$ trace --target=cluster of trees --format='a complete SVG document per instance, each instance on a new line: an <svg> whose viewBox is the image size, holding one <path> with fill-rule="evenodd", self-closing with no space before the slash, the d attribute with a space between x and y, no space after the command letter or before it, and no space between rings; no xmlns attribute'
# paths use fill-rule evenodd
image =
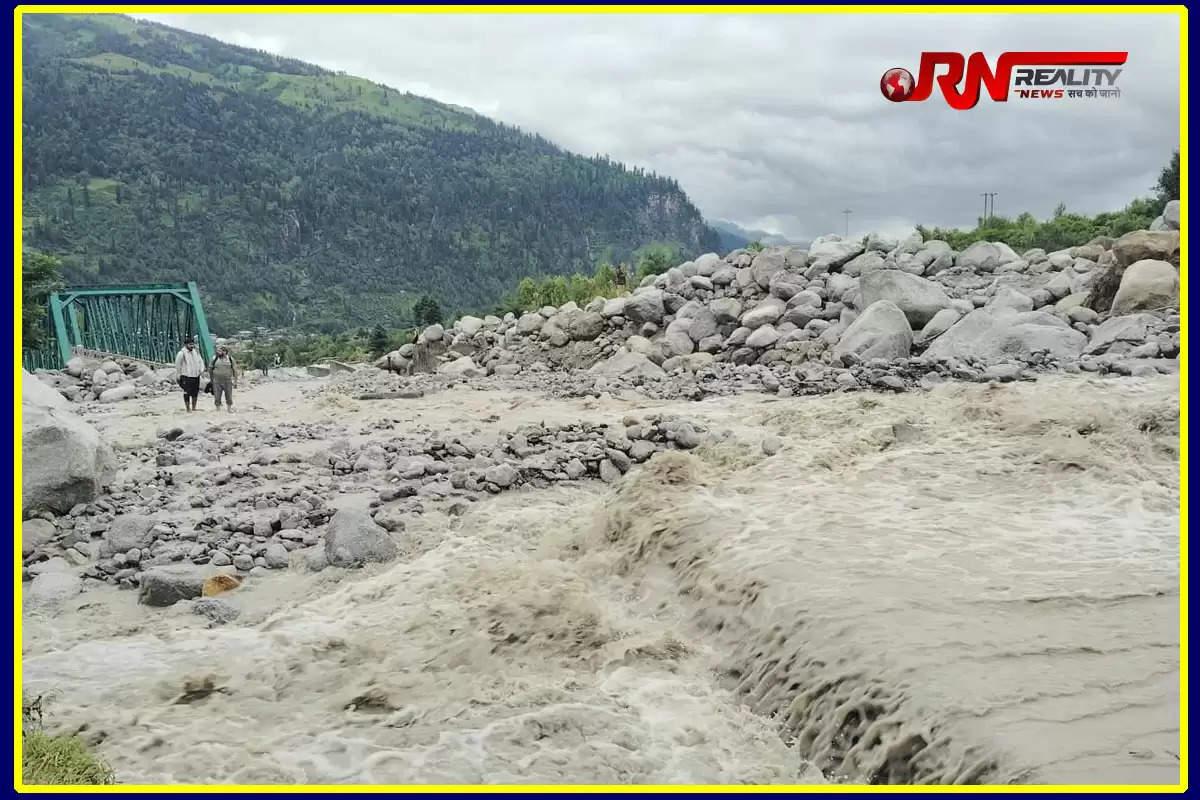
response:
<svg viewBox="0 0 1200 800"><path fill-rule="evenodd" d="M429 295L424 295L414 304L413 311L414 324L422 328L435 324L440 324L445 320L439 302Z"/></svg>
<svg viewBox="0 0 1200 800"><path fill-rule="evenodd" d="M1130 231L1145 229L1161 214L1167 202L1179 199L1179 152L1175 151L1170 161L1162 170L1154 188L1155 196L1136 199L1120 211L1090 216L1068 212L1064 203L1059 205L1050 220L1040 221L1027 212L1013 218L998 216L980 218L975 229L968 231L917 226L925 239L942 239L958 251L977 241L1004 242L1019 253L1030 248L1041 248L1051 252L1085 243L1098 236L1118 237Z"/></svg>
<svg viewBox="0 0 1200 800"><path fill-rule="evenodd" d="M515 292L507 295L493 308L493 313L500 315L511 312L517 314L547 306L559 306L572 301L581 307L596 297L611 298L636 287L646 276L661 274L685 260L684 251L676 242L655 241L635 250L633 264L622 263L613 264L605 259L598 263L590 276L577 272L570 276L554 275L537 278L527 276L521 279Z"/></svg>
<svg viewBox="0 0 1200 800"><path fill-rule="evenodd" d="M36 251L28 251L22 254L22 349L37 350L50 344L52 337L48 327L47 312L47 302L50 294L62 288L61 263L58 259Z"/></svg>
<svg viewBox="0 0 1200 800"><path fill-rule="evenodd" d="M542 138L426 99L391 92L388 104L340 101L322 95L351 79L158 26L136 25L112 15L24 17L23 199L29 245L60 258L68 283L199 282L214 329L286 326L327 333L352 325L415 321L414 303L426 293L452 309L491 304L524 275L564 275L589 270L606 251L628 260L639 243L659 239L680 242L691 254L718 249L719 239L674 180L598 157L585 158L564 151Z"/></svg>
<svg viewBox="0 0 1200 800"><path fill-rule="evenodd" d="M331 334L295 333L281 337L255 338L238 344L233 354L244 369L259 369L273 366L276 354L280 357L281 366L304 366L330 360L353 362L373 360L413 340L413 328L394 329L378 324L373 328L363 327Z"/></svg>

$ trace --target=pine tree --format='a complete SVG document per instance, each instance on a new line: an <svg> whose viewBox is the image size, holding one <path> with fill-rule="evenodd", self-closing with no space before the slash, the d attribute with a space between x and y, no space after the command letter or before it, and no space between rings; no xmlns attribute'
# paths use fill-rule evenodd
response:
<svg viewBox="0 0 1200 800"><path fill-rule="evenodd" d="M1180 198L1180 168L1179 151L1176 149L1169 164L1162 169L1156 187L1160 201L1163 203Z"/></svg>
<svg viewBox="0 0 1200 800"><path fill-rule="evenodd" d="M435 324L441 324L443 317L440 305L437 300L428 295L424 295L418 300L413 309L415 322L420 327L424 327Z"/></svg>
<svg viewBox="0 0 1200 800"><path fill-rule="evenodd" d="M377 324L370 334L369 343L370 350L372 355L377 358L383 355L388 351L389 341L388 335L386 331L382 326Z"/></svg>

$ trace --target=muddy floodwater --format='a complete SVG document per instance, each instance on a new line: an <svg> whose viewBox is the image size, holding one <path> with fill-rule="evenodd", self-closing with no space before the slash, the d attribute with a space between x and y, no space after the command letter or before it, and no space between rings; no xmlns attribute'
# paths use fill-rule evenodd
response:
<svg viewBox="0 0 1200 800"><path fill-rule="evenodd" d="M242 611L237 621L216 627L181 604L165 609L138 606L136 592L95 584L52 612L25 612L23 652L24 691L49 694L55 730L82 730L124 783L709 783L887 782L1175 783L1179 780L1180 600L1178 380L1065 376L1005 385L945 384L928 391L779 398L756 394L680 402L618 397L558 401L519 391L452 389L417 399L333 402L301 390L319 382L261 383L239 395L239 418L258 422L393 419L396 425L487 434L531 422L613 422L648 411L673 413L730 436L693 450L660 453L611 484L591 481L501 493L451 515L434 507L408 521L408 531L432 543L415 557L359 570L290 568L251 578L223 598ZM201 431L226 419L208 411L184 421L173 396L108 406L87 416L113 442L143 440L176 420ZM362 490L329 495L334 507L367 502ZM761 442L778 436L783 449L767 457ZM184 690L206 682L214 691L198 698Z"/></svg>

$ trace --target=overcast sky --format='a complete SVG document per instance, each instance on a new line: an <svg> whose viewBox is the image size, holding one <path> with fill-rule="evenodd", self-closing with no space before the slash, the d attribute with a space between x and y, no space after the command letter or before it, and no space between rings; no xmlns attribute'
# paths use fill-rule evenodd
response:
<svg viewBox="0 0 1200 800"><path fill-rule="evenodd" d="M599 153L675 177L705 215L802 239L843 230L842 208L852 209L850 231L890 230L913 224L972 227L982 210L981 192L996 192L995 213L1011 215L1025 210L1046 218L1060 201L1075 211L1093 213L1121 208L1133 197L1146 195L1179 142L1179 23L1174 15L416 15L281 13L142 15L156 21L338 70L477 111L542 135L568 149L587 155ZM921 51L977 51L994 61L1005 50L1128 50L1119 99L992 101L985 95L971 111L952 111L937 92L926 102L893 104L881 95L878 82L885 69L901 65L916 74Z"/></svg>

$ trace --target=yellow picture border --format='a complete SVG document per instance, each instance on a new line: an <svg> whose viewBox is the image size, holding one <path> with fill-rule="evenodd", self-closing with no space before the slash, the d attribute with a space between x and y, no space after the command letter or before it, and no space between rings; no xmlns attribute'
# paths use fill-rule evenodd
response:
<svg viewBox="0 0 1200 800"><path fill-rule="evenodd" d="M14 8L14 389L14 537L14 788L20 793L127 793L235 792L256 793L581 793L590 792L619 793L651 792L674 793L878 793L882 792L959 793L1179 793L1187 790L1188 761L1187 534L1187 173L1188 78L1186 5L1124 5L1102 6L1034 5L846 5L516 5L498 6L476 5L302 5L160 5L122 4L21 6ZM157 13L358 14L362 13L445 14L1021 14L1173 14L1179 16L1180 78L1180 255L1180 466L1181 488L1180 527L1180 783L1172 785L1036 785L960 786L773 785L756 786L694 785L229 785L120 784L109 786L27 786L22 783L21 746L22 729L21 600L22 571L21 524L21 388L23 371L21 355L22 159L22 83L21 32L24 13Z"/></svg>

